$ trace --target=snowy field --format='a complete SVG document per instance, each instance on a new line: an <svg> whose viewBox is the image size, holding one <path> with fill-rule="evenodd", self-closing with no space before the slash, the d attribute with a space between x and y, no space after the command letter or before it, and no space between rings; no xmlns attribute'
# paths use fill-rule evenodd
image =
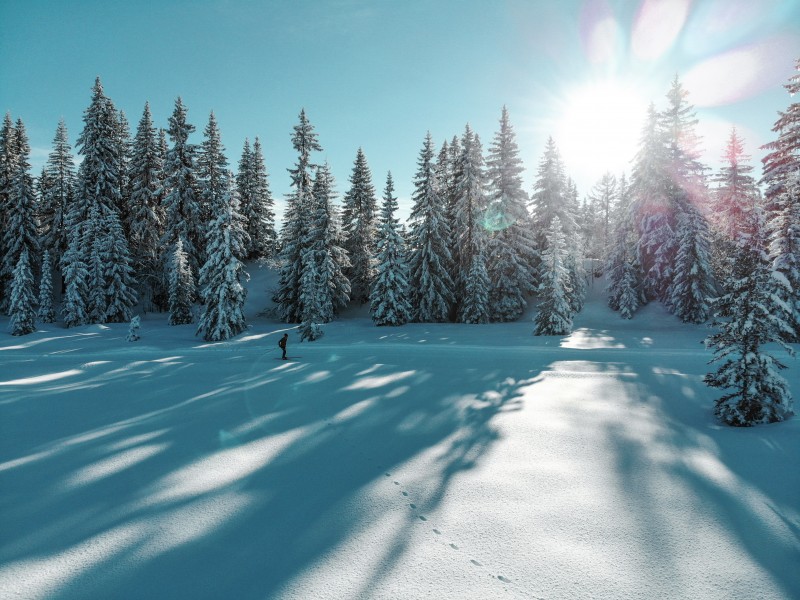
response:
<svg viewBox="0 0 800 600"><path fill-rule="evenodd" d="M250 282L249 331L229 342L205 344L192 326L167 327L165 314L144 315L139 342L126 342L127 324L68 329L51 324L26 337L9 336L6 318L0 322L0 598L195 599L496 599L800 599L800 420L748 429L720 427L712 417L713 399L720 394L701 383L711 355L701 344L708 327L682 324L653 303L626 322L606 308L597 283L570 337L533 338L530 317L512 324L374 327L362 309L326 326L322 340L302 343L290 328L289 362L280 361L277 341L288 326L255 314L264 306L270 279L262 270ZM788 359L787 377L800 410L800 364Z"/></svg>

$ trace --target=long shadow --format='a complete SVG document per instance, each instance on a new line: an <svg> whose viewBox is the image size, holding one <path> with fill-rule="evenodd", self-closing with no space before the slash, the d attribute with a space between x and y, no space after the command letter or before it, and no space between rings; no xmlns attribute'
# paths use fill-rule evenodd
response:
<svg viewBox="0 0 800 600"><path fill-rule="evenodd" d="M323 363L275 363L261 355L247 373L232 359L229 367L213 366L222 376L210 390L202 370L212 367L197 356L154 364L143 361L127 365L116 360L92 366L69 381L26 385L13 391L23 398L4 407L9 444L0 456L4 540L0 549L0 586L10 577L27 577L35 596L54 598L112 597L117 598L271 598L364 530L389 519L397 522L380 544L382 556L356 584L366 590L386 576L406 552L412 524L436 510L453 476L477 464L498 435L491 422L498 413L515 408L518 387L530 369L511 374L502 357L488 360L485 368L499 375L487 381L484 371L465 371L459 349L423 368L409 349L396 348L377 355L363 355L345 350ZM418 493L413 510L386 475L433 450L437 456L425 478L433 484ZM69 411L88 417L79 423ZM31 427L30 439L19 429Z"/></svg>

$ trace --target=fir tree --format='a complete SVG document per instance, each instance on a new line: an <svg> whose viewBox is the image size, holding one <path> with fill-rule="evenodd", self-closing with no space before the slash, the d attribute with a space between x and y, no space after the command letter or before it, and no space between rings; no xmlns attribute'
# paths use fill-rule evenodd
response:
<svg viewBox="0 0 800 600"><path fill-rule="evenodd" d="M138 341L140 338L139 331L141 323L140 318L137 314L130 321L128 333L126 337L126 341L132 342L133 341Z"/></svg>
<svg viewBox="0 0 800 600"><path fill-rule="evenodd" d="M374 258L376 250L376 227L375 223L376 199L371 173L365 155L359 147L350 178L351 187L344 197L342 216L342 225L345 236L345 246L350 258L351 266L346 273L352 287L352 300L363 304L369 300L370 290L375 274Z"/></svg>
<svg viewBox="0 0 800 600"><path fill-rule="evenodd" d="M800 169L800 102L792 102L787 110L778 112L779 116L771 130L778 135L776 139L764 145L762 149L768 150L768 154L762 159L763 169L762 183L766 184L767 188L765 193L768 211L774 210L773 201L783 195L786 190L786 186L791 177ZM795 74L790 77L789 82L783 86L793 98L800 92L800 57L795 62Z"/></svg>
<svg viewBox="0 0 800 600"><path fill-rule="evenodd" d="M641 304L640 282L638 278L640 270L637 260L636 241L634 220L631 210L631 197L625 176L620 178L618 189L619 198L615 214L615 222L612 240L604 270L607 275L607 284L608 304L611 309L619 312L622 318L630 319Z"/></svg>
<svg viewBox="0 0 800 600"><path fill-rule="evenodd" d="M12 184L17 159L16 144L16 134L10 113L6 113L0 133L0 233L0 272L0 306L7 304L10 280L10 275L4 272L2 261L7 252L5 233L8 229L8 223L10 207L10 201L12 194Z"/></svg>
<svg viewBox="0 0 800 600"><path fill-rule="evenodd" d="M120 110L116 115L116 129L118 149L118 162L119 202L117 210L124 232L125 238L129 237L132 215L130 209L131 181L129 173L132 148L130 126L124 111Z"/></svg>
<svg viewBox="0 0 800 600"><path fill-rule="evenodd" d="M253 145L250 164L251 168L251 180L250 211L245 214L251 252L249 258L258 258L273 257L277 249L277 237L275 226L274 202L269 188L268 175L259 138L256 137Z"/></svg>
<svg viewBox="0 0 800 600"><path fill-rule="evenodd" d="M238 200L233 184L233 178L229 173L223 179L227 186L221 198L211 204L215 210L209 228L207 251L207 259L200 271L199 283L201 296L204 306L198 325L197 333L202 332L205 341L216 341L225 340L237 335L245 329L246 325L243 309L247 291L242 285L242 281L248 277L239 258L244 255L244 244L246 237L241 216L238 211Z"/></svg>
<svg viewBox="0 0 800 600"><path fill-rule="evenodd" d="M23 247L13 272L9 313L10 319L9 327L13 336L26 335L36 330L35 324L36 304L34 289L34 281L27 247Z"/></svg>
<svg viewBox="0 0 800 600"><path fill-rule="evenodd" d="M452 261L447 244L450 238L449 226L446 220L446 207L440 194L433 163L433 141L428 132L418 159L418 168L415 179L415 190L412 196L414 203L411 213L410 248L409 264L410 272L410 297L413 313L413 320L420 322L443 322L448 320L451 305L454 300L453 293L453 283L449 270Z"/></svg>
<svg viewBox="0 0 800 600"><path fill-rule="evenodd" d="M80 251L81 243L80 227L70 231L69 238L70 242L67 251L62 260L66 287L62 310L62 314L66 327L73 327L85 324L88 320L87 310L88 300L88 281L89 275L87 261L88 257Z"/></svg>
<svg viewBox="0 0 800 600"><path fill-rule="evenodd" d="M458 312L461 316L475 313L474 308L464 312L461 305L469 296L466 291L467 286L471 284L471 272L476 266L475 256L483 253L486 233L481 226L480 218L486 208L486 179L480 139L467 124L461 142L453 179L454 196L453 215L451 220L454 240L452 244L455 270L456 297L459 303ZM484 254L479 262L486 271Z"/></svg>
<svg viewBox="0 0 800 600"><path fill-rule="evenodd" d="M394 195L394 186L392 176L388 173L382 202L377 245L377 274L372 288L370 310L374 323L379 326L388 325L393 326L406 324L410 319L411 309L408 298L408 269L403 250L403 242L399 228L399 222L394 216L398 206L397 199Z"/></svg>
<svg viewBox="0 0 800 600"><path fill-rule="evenodd" d="M560 154L552 137L548 137L545 151L539 165L530 204L534 227L537 234L537 248L541 251L545 249L545 240L552 221L555 217L559 218L565 236L572 240L577 231L576 215L570 209L568 180Z"/></svg>
<svg viewBox="0 0 800 600"><path fill-rule="evenodd" d="M103 264L103 279L105 287L105 312L103 316L103 322L128 322L131 317L131 309L137 304L137 296L135 290L135 283L129 250L122 231L122 225L118 216L115 212L111 212L106 215L106 221L104 225L106 240L101 257Z"/></svg>
<svg viewBox="0 0 800 600"><path fill-rule="evenodd" d="M62 119L58 125L53 142L53 149L50 153L41 178L40 230L42 249L50 251L52 256L61 256L66 252L68 245L68 237L66 223L66 216L74 197L76 181L75 167L65 123Z"/></svg>
<svg viewBox="0 0 800 600"><path fill-rule="evenodd" d="M709 234L706 220L693 205L689 204L680 214L678 225L678 250L675 262L674 277L670 287L669 307L671 311L683 321L691 323L703 323L708 317L708 306L713 293L713 276L711 272Z"/></svg>
<svg viewBox="0 0 800 600"><path fill-rule="evenodd" d="M175 245L170 262L169 281L169 325L191 324L194 319L192 307L193 300L196 296L195 281L193 277L187 256L183 249L183 244L180 237Z"/></svg>
<svg viewBox="0 0 800 600"><path fill-rule="evenodd" d="M164 165L164 174L165 180L163 198L166 222L162 245L168 252L167 256L171 256L178 240L182 240L182 245L194 277L196 278L201 258L203 243L200 227L200 211L196 170L196 146L188 142L190 134L195 131L195 127L187 122L187 112L180 97L176 100L174 110L169 120L168 132L173 145L167 153Z"/></svg>
<svg viewBox="0 0 800 600"><path fill-rule="evenodd" d="M152 310L163 306L166 294L163 270L161 266L161 251L160 242L165 232L164 226L165 218L162 202L164 174L159 141L152 120L149 104L147 102L134 139L129 171L130 183L130 212L131 218L129 231L130 249L134 274L138 284L138 295L146 308Z"/></svg>
<svg viewBox="0 0 800 600"><path fill-rule="evenodd" d="M486 162L488 208L483 220L484 227L493 233L488 245L487 266L491 280L490 309L492 321L511 321L521 317L526 305L525 294L535 291L534 269L539 259L530 228L530 220L526 206L528 199L523 189L521 175L523 168L514 131L510 123L507 110L503 107L499 130L495 135Z"/></svg>
<svg viewBox="0 0 800 600"><path fill-rule="evenodd" d="M786 280L770 269L762 225L756 222L753 236L748 243L739 243L732 276L724 283L725 294L714 303L715 325L718 331L707 338L706 345L714 350L713 363L721 363L715 372L707 374L704 380L710 386L730 391L715 401L715 414L724 423L735 426L748 426L785 420L793 414L791 393L786 382L778 373L785 366L762 349L766 343L776 342L793 356L793 349L782 341L785 336L793 333L788 322L788 307L782 299L780 289L787 286Z"/></svg>
<svg viewBox="0 0 800 600"><path fill-rule="evenodd" d="M3 232L3 247L4 253L0 267L0 278L10 280L13 276L23 252L28 251L28 268L36 270L35 257L39 256L39 242L36 221L36 203L34 183L30 173L29 157L30 148L23 122L18 118L14 130L15 156L7 202L5 230Z"/></svg>
<svg viewBox="0 0 800 600"><path fill-rule="evenodd" d="M472 261L465 287L463 299L459 307L458 321L463 323L478 324L486 323L490 320L489 307L489 290L491 282L486 267L486 260L482 248L479 247L472 257Z"/></svg>
<svg viewBox="0 0 800 600"><path fill-rule="evenodd" d="M535 324L534 335L565 335L570 333L572 329L572 316L573 312L569 302L570 284L570 279L568 270L564 263L567 254L566 243L559 217L555 215L550 223L546 237L546 249L542 256L542 277L540 286L538 291L540 300L538 312L534 320Z"/></svg>
<svg viewBox="0 0 800 600"><path fill-rule="evenodd" d="M612 227L611 217L614 210L614 204L617 197L617 184L616 177L607 171L595 185L588 197L586 205L586 212L582 223L583 235L586 249L585 256L591 258L604 260L611 241Z"/></svg>
<svg viewBox="0 0 800 600"><path fill-rule="evenodd" d="M52 262L49 250L45 250L43 255L39 291L38 311L37 316L40 323L53 323L55 320L55 312L53 304L53 285Z"/></svg>
<svg viewBox="0 0 800 600"><path fill-rule="evenodd" d="M301 321L303 309L300 297L302 268L303 239L308 223L308 207L311 203L312 183L310 169L314 166L311 162L311 152L323 150L318 141L318 137L306 116L305 111L301 109L299 124L294 127L292 142L294 148L298 153L298 159L294 168L289 169L293 191L288 200L282 232L282 250L280 256L281 265L278 289L274 297L282 318L288 323L296 323Z"/></svg>

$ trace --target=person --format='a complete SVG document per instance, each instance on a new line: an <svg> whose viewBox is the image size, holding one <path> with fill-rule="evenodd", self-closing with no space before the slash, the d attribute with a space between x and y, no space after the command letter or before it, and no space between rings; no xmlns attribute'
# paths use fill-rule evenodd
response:
<svg viewBox="0 0 800 600"><path fill-rule="evenodd" d="M283 360L287 360L286 350L286 346L288 339L288 334L284 334L284 336L279 340L278 344L281 349L283 354L282 357Z"/></svg>

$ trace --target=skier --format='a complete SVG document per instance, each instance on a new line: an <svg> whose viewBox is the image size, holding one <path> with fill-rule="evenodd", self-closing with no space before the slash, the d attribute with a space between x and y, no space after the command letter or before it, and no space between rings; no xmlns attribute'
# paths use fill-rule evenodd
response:
<svg viewBox="0 0 800 600"><path fill-rule="evenodd" d="M284 336L279 340L278 344L281 349L283 354L282 357L283 360L287 360L286 350L286 346L288 339L288 334L284 334Z"/></svg>

